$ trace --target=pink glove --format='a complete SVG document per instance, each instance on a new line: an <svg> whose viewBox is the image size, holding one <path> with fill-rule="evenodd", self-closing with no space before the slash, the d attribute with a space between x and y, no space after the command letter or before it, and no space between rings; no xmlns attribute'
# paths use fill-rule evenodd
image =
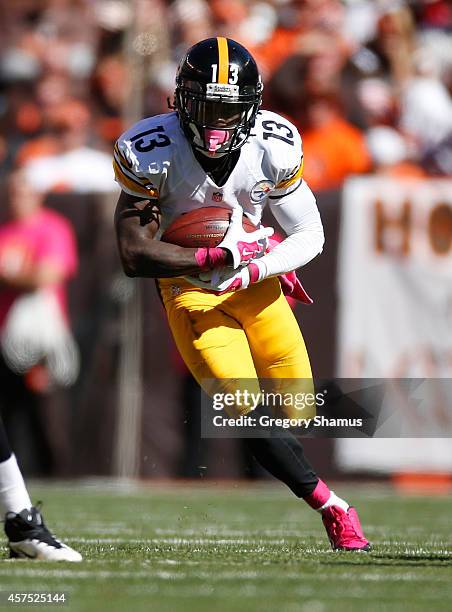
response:
<svg viewBox="0 0 452 612"><path fill-rule="evenodd" d="M220 294L243 289L258 281L259 277L259 269L257 265L252 262L247 267L237 272L228 280L223 281L216 290ZM281 286L284 295L292 298L306 304L312 304L313 301L303 287L296 275L295 271L292 271L278 276Z"/></svg>
<svg viewBox="0 0 452 612"><path fill-rule="evenodd" d="M217 247L209 248L198 248L195 254L195 258L200 268L204 271L213 270L226 265L226 259L229 251L232 261L232 266L235 270L241 265L245 264L257 256L264 253L267 247L267 243L268 237L272 235L274 231L272 227L261 227L252 232L246 232L243 228L243 208L237 207L232 210L230 223L223 239Z"/></svg>
<svg viewBox="0 0 452 612"><path fill-rule="evenodd" d="M218 267L226 265L227 251L221 248L217 247L202 247L197 249L195 253L195 258L197 263L201 270L205 271L212 270Z"/></svg>
<svg viewBox="0 0 452 612"><path fill-rule="evenodd" d="M259 255L264 253L267 247L269 236L273 235L274 229L270 227L261 227L252 232L246 232L243 228L243 209L239 206L232 209L230 221L228 229L225 234L223 239L218 246L230 252L233 262L232 267L235 269Z"/></svg>
<svg viewBox="0 0 452 612"><path fill-rule="evenodd" d="M297 277L295 271L292 271L278 276L281 286L284 295L292 298L306 304L311 304L314 302L311 298L307 293Z"/></svg>
<svg viewBox="0 0 452 612"><path fill-rule="evenodd" d="M198 277L186 276L186 279L192 284L200 288L217 293L219 295L229 292L245 289L251 283L249 268L252 264L247 267L243 267L238 270L234 270L229 266L219 267L210 271L201 272Z"/></svg>

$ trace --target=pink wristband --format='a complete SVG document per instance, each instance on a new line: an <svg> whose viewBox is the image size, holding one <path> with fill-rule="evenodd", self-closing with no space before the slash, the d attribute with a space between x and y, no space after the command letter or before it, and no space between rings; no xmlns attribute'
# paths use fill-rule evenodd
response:
<svg viewBox="0 0 452 612"><path fill-rule="evenodd" d="M260 273L259 268L255 263L251 263L248 265L248 269L250 278L250 284L258 281Z"/></svg>
<svg viewBox="0 0 452 612"><path fill-rule="evenodd" d="M196 250L195 254L195 258L198 265L201 269L206 270L211 270L215 268L225 264L227 255L227 251L219 247L209 248L203 247Z"/></svg>

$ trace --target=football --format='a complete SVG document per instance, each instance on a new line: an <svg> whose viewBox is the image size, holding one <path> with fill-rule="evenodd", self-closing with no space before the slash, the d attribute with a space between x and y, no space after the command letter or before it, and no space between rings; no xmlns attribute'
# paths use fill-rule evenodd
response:
<svg viewBox="0 0 452 612"><path fill-rule="evenodd" d="M229 209L218 207L203 207L183 214L174 220L174 221L165 231L161 238L162 241L184 247L194 248L201 247L216 247L222 240L228 228L230 222L231 212ZM243 227L245 231L250 232L256 230L256 226L245 216L243 218Z"/></svg>

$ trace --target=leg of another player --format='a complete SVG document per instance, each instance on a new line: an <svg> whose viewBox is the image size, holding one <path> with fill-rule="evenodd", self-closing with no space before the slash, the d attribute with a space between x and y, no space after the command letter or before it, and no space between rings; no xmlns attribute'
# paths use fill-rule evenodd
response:
<svg viewBox="0 0 452 612"><path fill-rule="evenodd" d="M2 516L8 513L18 513L25 509L31 510L32 505L22 475L18 466L16 458L11 449L2 423L0 420L0 511Z"/></svg>
<svg viewBox="0 0 452 612"><path fill-rule="evenodd" d="M1 515L5 517L5 530L8 540L11 557L56 561L82 561L81 554L57 540L54 535L49 532L38 509L33 507L15 456L10 447L3 424L0 418L0 507Z"/></svg>

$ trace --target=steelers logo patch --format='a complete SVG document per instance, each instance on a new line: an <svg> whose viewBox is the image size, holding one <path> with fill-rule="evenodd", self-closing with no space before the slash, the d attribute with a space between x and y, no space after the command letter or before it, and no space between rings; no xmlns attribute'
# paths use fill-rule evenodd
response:
<svg viewBox="0 0 452 612"><path fill-rule="evenodd" d="M250 198L252 202L256 203L260 203L275 187L275 182L268 180L261 180L253 186L250 192Z"/></svg>

